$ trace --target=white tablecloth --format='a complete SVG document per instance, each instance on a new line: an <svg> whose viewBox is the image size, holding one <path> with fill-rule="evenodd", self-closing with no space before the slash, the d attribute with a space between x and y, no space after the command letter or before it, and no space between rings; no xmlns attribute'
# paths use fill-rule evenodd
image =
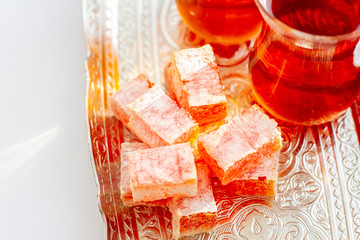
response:
<svg viewBox="0 0 360 240"><path fill-rule="evenodd" d="M0 122L0 239L9 240L15 239L58 240L91 240L104 239L104 227L98 210L96 197L97 191L90 160L86 132L85 101L86 81L84 67L86 52L82 21L81 1L67 0L14 0L1 0L0 15L0 105L1 109Z"/></svg>

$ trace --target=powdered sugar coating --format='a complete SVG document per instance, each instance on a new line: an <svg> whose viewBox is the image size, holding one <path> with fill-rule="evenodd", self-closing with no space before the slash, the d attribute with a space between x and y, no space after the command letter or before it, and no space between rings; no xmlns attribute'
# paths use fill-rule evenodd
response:
<svg viewBox="0 0 360 240"><path fill-rule="evenodd" d="M197 180L198 190L196 197L177 197L169 200L173 206L177 209L176 211L182 216L187 216L198 213L213 213L217 211L216 204L213 194L211 183L209 176L209 171L206 163L197 163L197 176L198 182Z"/></svg>
<svg viewBox="0 0 360 240"><path fill-rule="evenodd" d="M196 181L196 169L191 147L189 143L183 143L170 146L143 150L129 153L129 161L131 186L133 197L135 201L151 201L165 198L173 196L191 196L195 195L197 190Z"/></svg>
<svg viewBox="0 0 360 240"><path fill-rule="evenodd" d="M262 112L258 106L254 105L252 107L234 118L226 124L222 125L219 129L199 136L198 141L199 152L208 163L217 176L221 181L225 185L238 178L245 173L261 164L274 153L280 150L281 146L281 134L277 128L277 123Z"/></svg>
<svg viewBox="0 0 360 240"><path fill-rule="evenodd" d="M187 110L200 124L217 121L227 116L226 104L227 103L222 82L220 78L218 66L216 65L214 54L210 45L206 45L202 47L183 49L174 53L171 66L168 71L169 82L178 102L180 106Z"/></svg>
<svg viewBox="0 0 360 240"><path fill-rule="evenodd" d="M126 106L142 95L148 91L153 85L146 77L145 75L140 74L135 78L124 85L113 95L110 97L110 101L112 110L116 117L120 120L125 124L128 124L131 114L131 110Z"/></svg>
<svg viewBox="0 0 360 240"><path fill-rule="evenodd" d="M210 231L216 226L216 218L217 208L212 189L207 164L200 162L196 164L198 183L197 181L198 190L197 195L193 197L176 197L168 200L167 204L172 215L173 237L176 239L182 236L186 236L204 232Z"/></svg>
<svg viewBox="0 0 360 240"><path fill-rule="evenodd" d="M143 143L122 143L121 148L121 179L120 184L121 196L123 201L125 205L130 200L132 200L132 194L130 184L130 178L129 159L128 155L130 152L147 149L149 148L149 146Z"/></svg>
<svg viewBox="0 0 360 240"><path fill-rule="evenodd" d="M279 157L279 153L276 153L261 164L243 175L240 179L255 179L262 178L271 179L277 181L278 175Z"/></svg>
<svg viewBox="0 0 360 240"><path fill-rule="evenodd" d="M146 143L152 147L156 147L174 144L188 141L192 138L196 137L198 133L198 128L197 124L186 111L182 109L169 97L165 93L159 86L155 85L145 94L129 105L128 105L132 112L133 116L130 120L129 126L136 134L140 138ZM139 127L139 125L143 125L143 127Z"/></svg>

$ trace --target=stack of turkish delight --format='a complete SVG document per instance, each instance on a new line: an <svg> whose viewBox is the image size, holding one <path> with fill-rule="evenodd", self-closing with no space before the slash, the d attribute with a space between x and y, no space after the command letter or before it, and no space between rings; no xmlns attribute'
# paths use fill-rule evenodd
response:
<svg viewBox="0 0 360 240"><path fill-rule="evenodd" d="M171 98L157 85L148 80L144 75L140 75L123 86L111 98L111 106L114 114L140 141L123 143L121 153L121 178L119 187L122 200L125 206L143 205L168 207L172 215L173 239L185 236L211 231L215 228L217 209L210 181L218 181L239 195L253 195L274 196L276 192L278 154L282 144L281 135L276 122L268 117L256 104L229 121L223 121L227 114L227 104L223 86L212 48L208 45L198 48L186 49L175 52L165 77L173 97Z"/></svg>

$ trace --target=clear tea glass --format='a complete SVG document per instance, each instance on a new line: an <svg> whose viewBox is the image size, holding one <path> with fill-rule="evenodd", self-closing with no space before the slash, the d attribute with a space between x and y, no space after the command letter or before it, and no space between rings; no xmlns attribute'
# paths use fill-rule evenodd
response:
<svg viewBox="0 0 360 240"><path fill-rule="evenodd" d="M246 54L242 54L242 58L245 58L249 52L249 41L254 39L259 34L262 24L262 18L256 5L254 0L176 0L177 7L184 22L189 29L197 35L213 46L215 53L223 57L229 57L229 52L232 52L237 49L247 49Z"/></svg>
<svg viewBox="0 0 360 240"><path fill-rule="evenodd" d="M270 113L280 119L297 124L310 125L317 125L336 118L346 110L353 102L359 93L360 83L360 1L354 0L255 0L265 22L259 36L255 42L254 48L250 55L249 68L252 79L252 87L256 100Z"/></svg>

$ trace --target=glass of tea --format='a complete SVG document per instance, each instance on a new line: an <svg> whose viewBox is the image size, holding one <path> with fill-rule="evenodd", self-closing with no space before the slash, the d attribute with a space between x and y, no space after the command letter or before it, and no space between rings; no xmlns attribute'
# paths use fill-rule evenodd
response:
<svg viewBox="0 0 360 240"><path fill-rule="evenodd" d="M297 124L308 125L315 125L323 123L338 117L352 104L359 93L360 81L360 0L255 0L265 21L260 34L255 42L254 49L250 54L249 67L252 79L252 87L255 98L268 112L280 119Z"/></svg>
<svg viewBox="0 0 360 240"><path fill-rule="evenodd" d="M189 29L197 35L213 46L215 53L229 57L227 50L231 51L235 49L248 49L249 41L253 39L259 34L263 20L255 3L254 0L175 0L180 14L184 22ZM245 54L243 57L248 56L249 51Z"/></svg>

